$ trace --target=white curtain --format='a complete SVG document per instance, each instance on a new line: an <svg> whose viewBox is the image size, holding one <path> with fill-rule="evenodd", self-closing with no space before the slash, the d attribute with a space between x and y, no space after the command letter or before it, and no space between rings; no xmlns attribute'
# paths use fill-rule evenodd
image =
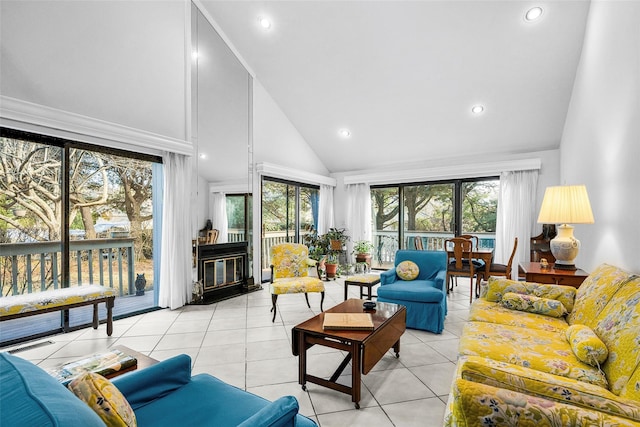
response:
<svg viewBox="0 0 640 427"><path fill-rule="evenodd" d="M221 192L212 193L211 207L212 205L211 215L213 228L218 230L219 232L217 243L228 243L228 222L226 204L226 195Z"/></svg>
<svg viewBox="0 0 640 427"><path fill-rule="evenodd" d="M368 184L362 183L358 184L350 184L346 186L346 193L348 201L346 216L346 226L349 231L351 239L348 245L349 254L354 242L362 240L371 241L372 234L371 225L372 217L370 188Z"/></svg>
<svg viewBox="0 0 640 427"><path fill-rule="evenodd" d="M513 171L500 173L500 191L498 201L498 208L496 228L496 246L494 256L494 262L506 264L513 248L514 238L518 237L518 248L513 262L512 277L517 280L518 272L518 263L529 260L529 252L530 240L535 223L536 196L537 192L538 170L528 170L524 171Z"/></svg>
<svg viewBox="0 0 640 427"><path fill-rule="evenodd" d="M183 306L191 300L192 290L191 282L192 274L192 228L190 212L191 200L191 190L194 186L192 178L193 174L190 157L174 153L164 153L163 158L164 176L163 217L159 298L159 306L175 309Z"/></svg>
<svg viewBox="0 0 640 427"><path fill-rule="evenodd" d="M320 187L319 197L318 230L317 229L318 235L326 233L330 228L334 227L334 211L333 207L334 203L334 187L329 185L322 184Z"/></svg>

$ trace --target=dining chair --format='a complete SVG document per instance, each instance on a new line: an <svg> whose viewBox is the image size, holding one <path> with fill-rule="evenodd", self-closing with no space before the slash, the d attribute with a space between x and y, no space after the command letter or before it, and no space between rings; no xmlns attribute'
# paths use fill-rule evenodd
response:
<svg viewBox="0 0 640 427"><path fill-rule="evenodd" d="M464 234L456 237L464 238L472 241L472 250L477 250L479 247L479 240L478 236L473 235L469 234ZM474 270L480 271L481 270L485 270L486 265L484 261L480 259L475 259L475 257L472 261L474 265ZM457 286L457 277L454 277L455 286ZM469 261L464 261L467 262Z"/></svg>
<svg viewBox="0 0 640 427"><path fill-rule="evenodd" d="M215 229L214 229L207 231L207 244L215 244L217 241L219 234L219 230Z"/></svg>
<svg viewBox="0 0 640 427"><path fill-rule="evenodd" d="M491 276L504 276L507 278L511 278L512 267L514 258L517 250L518 242L517 236L514 240L513 248L507 264L503 264L491 262L488 275ZM484 277L484 270L478 274L481 274L484 280L488 279L488 277Z"/></svg>
<svg viewBox="0 0 640 427"><path fill-rule="evenodd" d="M417 250L424 250L423 244L422 237L418 236L416 236L414 242L416 251Z"/></svg>
<svg viewBox="0 0 640 427"><path fill-rule="evenodd" d="M447 273L446 277L447 289L447 293L453 290L453 279L459 277L468 277L470 281L470 303L472 302L474 291L474 278L476 278L476 293L478 286L478 273L474 265L472 257L473 251L473 245L472 240L460 237L456 237L445 240L445 247L448 251L451 247L454 257L450 259L447 265Z"/></svg>
<svg viewBox="0 0 640 427"><path fill-rule="evenodd" d="M284 243L275 245L271 248L271 268L270 290L272 297L272 309L273 315L272 322L275 321L277 307L276 304L278 296L283 294L304 293L307 305L310 308L308 293L313 292L321 293L320 311L323 311L323 304L325 292L325 288L318 270L318 277L309 276L308 272L309 268L318 264L315 260L310 259L308 255L308 248L305 244L289 243Z"/></svg>

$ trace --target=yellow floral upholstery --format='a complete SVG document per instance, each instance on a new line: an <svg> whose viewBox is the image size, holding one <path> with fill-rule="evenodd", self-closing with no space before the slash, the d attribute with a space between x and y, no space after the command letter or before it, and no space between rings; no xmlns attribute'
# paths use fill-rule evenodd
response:
<svg viewBox="0 0 640 427"><path fill-rule="evenodd" d="M596 325L592 328L608 348L609 356L602 367L609 381L611 391L622 396L622 390L626 388L634 372L640 370L640 277L635 276L631 280L627 281L624 286L619 287L609 302L595 318ZM640 394L640 385L637 380L631 388L635 390L634 396Z"/></svg>
<svg viewBox="0 0 640 427"><path fill-rule="evenodd" d="M137 424L135 414L125 397L122 394L110 381L100 375L91 372L87 372L69 383L68 387L77 397L85 402L97 413L107 426L114 427L135 427Z"/></svg>
<svg viewBox="0 0 640 427"><path fill-rule="evenodd" d="M456 377L475 382L523 393L527 393L559 402L568 402L589 409L605 412L611 415L621 416L640 421L640 408L633 400L620 398L612 393L597 386L580 381L569 379L507 363L473 356L462 356L458 364Z"/></svg>
<svg viewBox="0 0 640 427"><path fill-rule="evenodd" d="M460 340L458 369L451 391L444 423L449 426L505 425L566 426L613 426L640 425L640 277L604 263L595 270L577 291L560 286L508 281L504 279L491 278L484 288L481 298L474 302ZM509 292L561 301L570 313L563 319L502 307L503 296ZM593 334L586 342L600 340L608 353L605 361L604 351L598 355L603 363L590 366L575 355L591 351L599 344L588 344L581 348L578 338L584 338L582 330L589 327Z"/></svg>
<svg viewBox="0 0 640 427"><path fill-rule="evenodd" d="M469 317L469 321L492 322L525 328L531 328L540 329L548 331L557 331L561 332L567 329L567 325L565 319L539 315L534 313L520 312L514 314L512 310L501 305L500 303L490 302L484 299L477 299L470 308Z"/></svg>
<svg viewBox="0 0 640 427"><path fill-rule="evenodd" d="M416 263L406 260L399 263L396 267L396 273L401 280L407 281L411 281L417 278L419 274L419 268Z"/></svg>
<svg viewBox="0 0 640 427"><path fill-rule="evenodd" d="M595 332L585 325L573 325L566 329L566 337L576 357L581 361L597 367L607 359L608 354L608 350L606 346L595 333Z"/></svg>
<svg viewBox="0 0 640 427"><path fill-rule="evenodd" d="M486 290L485 299L492 302L500 302L506 293L515 293L535 296L541 298L554 299L562 302L568 312L572 312L577 289L571 286L564 286L540 284L531 282L522 282L504 278L491 276L486 286Z"/></svg>
<svg viewBox="0 0 640 427"><path fill-rule="evenodd" d="M444 425L448 427L479 426L555 427L604 426L629 427L638 427L638 423L626 418L610 415L604 412L586 409L569 402L564 403L542 398L526 393L521 393L510 390L456 378L453 383Z"/></svg>
<svg viewBox="0 0 640 427"><path fill-rule="evenodd" d="M275 281L270 286L271 293L279 295L282 294L303 293L308 292L324 292L324 285L322 281L314 277L292 277L290 278L282 278Z"/></svg>
<svg viewBox="0 0 640 427"><path fill-rule="evenodd" d="M317 277L311 277L308 272L310 267L317 265L316 261L309 259L308 254L308 247L302 244L290 243L277 244L271 248L271 276L270 291L272 295L272 307L273 317L272 321L275 321L276 313L276 304L278 295L300 293L304 293L309 308L310 308L307 293L321 293L321 311L324 298L324 283Z"/></svg>
<svg viewBox="0 0 640 427"><path fill-rule="evenodd" d="M0 316L2 316L41 310L47 308L57 307L72 304L88 301L92 301L96 299L118 295L114 289L96 285L89 285L32 293L0 298Z"/></svg>
<svg viewBox="0 0 640 427"><path fill-rule="evenodd" d="M584 324L595 330L596 320L597 313L600 313L620 287L629 280L629 273L608 264L602 264L583 281L576 295L574 309L568 318L568 324Z"/></svg>
<svg viewBox="0 0 640 427"><path fill-rule="evenodd" d="M509 293L504 294L501 304L505 307L510 309L529 312L554 317L561 317L567 314L567 310L560 301L553 299L537 297L533 295L526 295L508 292Z"/></svg>
<svg viewBox="0 0 640 427"><path fill-rule="evenodd" d="M607 381L603 373L594 367L579 361L573 353L569 344L564 337L564 332L552 332L536 329L528 329L493 323L481 322L468 322L464 327L459 349L460 354L486 357L496 360L510 363L565 377L579 380L607 388Z"/></svg>

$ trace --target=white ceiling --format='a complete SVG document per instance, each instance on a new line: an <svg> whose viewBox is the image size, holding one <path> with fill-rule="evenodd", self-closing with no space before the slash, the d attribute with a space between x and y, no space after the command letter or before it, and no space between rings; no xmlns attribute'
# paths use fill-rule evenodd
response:
<svg viewBox="0 0 640 427"><path fill-rule="evenodd" d="M200 4L205 7L246 64L332 173L454 157L527 152L558 148L582 46L589 5L588 1L289 1L235 1L201 0ZM537 22L526 22L523 15L530 7L541 5L545 11ZM259 26L258 16L271 18L272 26L268 31ZM484 104L485 112L474 116L470 108L476 104ZM349 139L342 138L337 131L346 127L353 133Z"/></svg>

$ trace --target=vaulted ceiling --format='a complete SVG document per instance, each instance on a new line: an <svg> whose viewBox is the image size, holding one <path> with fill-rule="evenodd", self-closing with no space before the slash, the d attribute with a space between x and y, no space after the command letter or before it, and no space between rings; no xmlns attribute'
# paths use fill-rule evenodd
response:
<svg viewBox="0 0 640 427"><path fill-rule="evenodd" d="M206 9L245 63L331 172L350 171L434 159L527 152L558 148L582 46L589 7L588 1L298 1L234 1L202 0L198 3ZM535 6L542 6L543 14L535 21L524 20L525 12ZM271 25L268 30L260 26L259 17L269 18ZM476 105L485 106L482 113L473 115L471 108ZM339 132L347 128L352 135L345 138Z"/></svg>

